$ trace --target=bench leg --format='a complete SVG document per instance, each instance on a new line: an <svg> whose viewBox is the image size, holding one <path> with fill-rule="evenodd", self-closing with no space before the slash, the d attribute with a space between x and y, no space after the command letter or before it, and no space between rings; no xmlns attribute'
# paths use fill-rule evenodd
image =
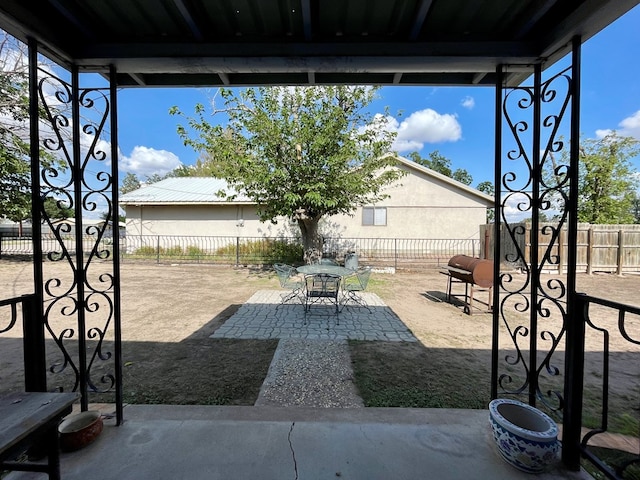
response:
<svg viewBox="0 0 640 480"><path fill-rule="evenodd" d="M60 480L61 477L60 472L60 457L58 437L57 427L55 426L49 429L45 435L45 441L47 445L48 461L48 472L50 480Z"/></svg>

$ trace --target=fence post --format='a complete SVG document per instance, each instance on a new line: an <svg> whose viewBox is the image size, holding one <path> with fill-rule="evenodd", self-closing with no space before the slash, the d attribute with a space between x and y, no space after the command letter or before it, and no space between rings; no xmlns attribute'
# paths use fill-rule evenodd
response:
<svg viewBox="0 0 640 480"><path fill-rule="evenodd" d="M156 259L158 265L160 262L160 240L159 235L157 235L156 254Z"/></svg>
<svg viewBox="0 0 640 480"><path fill-rule="evenodd" d="M587 234L587 274L592 275L593 251L593 228L589 227Z"/></svg>
<svg viewBox="0 0 640 480"><path fill-rule="evenodd" d="M558 274L562 276L564 269L564 256L565 234L565 230L561 228L559 232L558 243L558 260L559 258L558 267Z"/></svg>
<svg viewBox="0 0 640 480"><path fill-rule="evenodd" d="M623 234L624 234L623 230L619 230L618 233L618 240L617 263L617 273L618 275L622 275L623 260L623 251L624 247Z"/></svg>
<svg viewBox="0 0 640 480"><path fill-rule="evenodd" d="M240 257L239 249L240 241L239 237L236 237L236 267L239 267L239 255Z"/></svg>
<svg viewBox="0 0 640 480"><path fill-rule="evenodd" d="M397 270L398 262L397 242L397 238L394 238L394 270Z"/></svg>

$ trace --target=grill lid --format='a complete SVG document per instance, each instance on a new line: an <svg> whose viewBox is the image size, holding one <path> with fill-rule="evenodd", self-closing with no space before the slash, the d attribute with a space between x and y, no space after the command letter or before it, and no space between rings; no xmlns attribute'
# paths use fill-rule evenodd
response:
<svg viewBox="0 0 640 480"><path fill-rule="evenodd" d="M477 258L464 255L455 255L448 261L449 272L452 276L461 280L478 285L483 288L487 288L493 286L493 261L491 260Z"/></svg>

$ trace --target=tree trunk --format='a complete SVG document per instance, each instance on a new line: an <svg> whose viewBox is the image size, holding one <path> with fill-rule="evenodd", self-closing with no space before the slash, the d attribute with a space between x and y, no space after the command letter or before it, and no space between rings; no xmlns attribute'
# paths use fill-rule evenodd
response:
<svg viewBox="0 0 640 480"><path fill-rule="evenodd" d="M298 223L301 231L304 251L304 262L307 264L318 263L322 257L322 252L323 240L318 231L318 226L320 217L315 217L313 218L308 218L298 219Z"/></svg>

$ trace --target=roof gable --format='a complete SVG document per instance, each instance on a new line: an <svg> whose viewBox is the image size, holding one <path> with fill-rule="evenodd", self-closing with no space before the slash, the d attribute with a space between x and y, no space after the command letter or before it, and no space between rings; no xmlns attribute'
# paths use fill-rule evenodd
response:
<svg viewBox="0 0 640 480"><path fill-rule="evenodd" d="M455 190L469 194L478 200L485 203L489 209L494 203L494 197L462 183L452 178L442 174L408 159L400 156L395 156L399 164L406 167L410 172L412 171L419 172L451 187Z"/></svg>

